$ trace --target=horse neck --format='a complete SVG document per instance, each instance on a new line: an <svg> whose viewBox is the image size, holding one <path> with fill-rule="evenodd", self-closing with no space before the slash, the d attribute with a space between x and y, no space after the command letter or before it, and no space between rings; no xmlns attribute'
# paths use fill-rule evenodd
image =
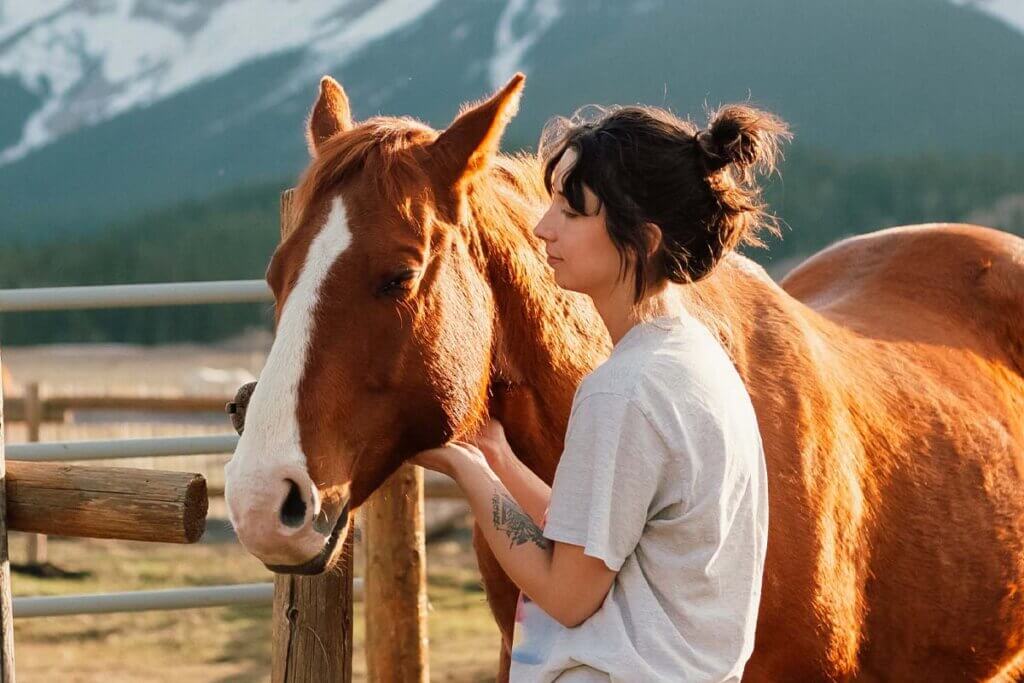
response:
<svg viewBox="0 0 1024 683"><path fill-rule="evenodd" d="M771 278L763 268L745 256L732 251L719 263L710 277L696 284L677 286L687 309L716 336L750 390L759 383L754 376L759 370L784 362L783 356L792 353L813 330L818 316L804 304L791 296Z"/></svg>
<svg viewBox="0 0 1024 683"><path fill-rule="evenodd" d="M514 451L523 462L549 482L561 451L573 396L582 378L607 356L611 345L603 323L588 297L561 289L555 283L541 255L540 241L531 233L544 208L545 199L528 177L510 175L507 166L495 170L485 188L473 194L474 229L481 261L478 265L491 287L495 306L495 350L491 374L491 414L503 423ZM534 170L523 161L519 168L528 172Z"/></svg>

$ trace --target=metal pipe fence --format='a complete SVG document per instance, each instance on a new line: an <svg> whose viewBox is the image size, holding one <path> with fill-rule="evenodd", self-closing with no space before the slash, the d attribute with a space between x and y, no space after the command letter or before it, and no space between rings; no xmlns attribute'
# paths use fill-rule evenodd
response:
<svg viewBox="0 0 1024 683"><path fill-rule="evenodd" d="M161 437L126 439L58 442L38 442L6 445L6 456L10 461L55 462L118 459L142 457L156 457L221 454L233 453L238 441L238 435L230 434L183 437Z"/></svg>
<svg viewBox="0 0 1024 683"><path fill-rule="evenodd" d="M273 300L267 283L261 280L237 281L172 283L0 290L0 312L17 312L153 306L264 302ZM273 601L273 583L262 583L103 594L13 598L13 611L16 618L208 607L242 604L267 604ZM13 444L5 448L8 459L28 461L60 461L228 453L233 451L238 439L236 434L210 436L45 443Z"/></svg>
<svg viewBox="0 0 1024 683"><path fill-rule="evenodd" d="M181 305L266 302L273 300L271 291L264 280L237 280L235 281L165 283L19 289L0 290L0 312L15 312Z"/></svg>
<svg viewBox="0 0 1024 683"><path fill-rule="evenodd" d="M113 593L51 596L41 597L15 597L12 601L15 618L25 618L163 610L171 610L251 604L270 604L273 598L273 582L263 583L196 587Z"/></svg>
<svg viewBox="0 0 1024 683"><path fill-rule="evenodd" d="M19 619L87 614L104 614L148 611L190 609L242 605L271 605L273 600L274 586L273 582L195 587L113 593L34 597L16 597L12 599L14 616ZM362 578L355 578L353 588L355 600L362 600Z"/></svg>

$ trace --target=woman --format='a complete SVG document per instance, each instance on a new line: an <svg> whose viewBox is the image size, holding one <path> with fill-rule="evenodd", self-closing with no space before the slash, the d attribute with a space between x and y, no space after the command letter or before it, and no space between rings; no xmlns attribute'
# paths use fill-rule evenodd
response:
<svg viewBox="0 0 1024 683"><path fill-rule="evenodd" d="M767 538L767 484L763 448L752 403L736 370L716 338L684 308L672 283L687 284L706 278L730 249L743 242L756 243L759 228L777 229L760 198L753 170L773 170L780 140L791 136L782 120L750 106L734 105L719 109L704 132L662 109L642 106L613 108L596 121L568 126L563 118L546 129L541 149L551 205L536 227L559 286L591 296L614 344L610 357L583 380L574 397L563 451L551 488L519 462L493 419L472 442L456 442L418 454L413 462L451 475L463 489L486 539L505 572L521 589L513 641L511 677L512 681L739 681L753 646Z"/></svg>

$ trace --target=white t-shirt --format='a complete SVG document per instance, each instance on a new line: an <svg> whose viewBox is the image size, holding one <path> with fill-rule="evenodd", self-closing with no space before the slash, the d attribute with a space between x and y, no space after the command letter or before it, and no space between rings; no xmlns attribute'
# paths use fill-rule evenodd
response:
<svg viewBox="0 0 1024 683"><path fill-rule="evenodd" d="M555 681L739 681L753 648L768 530L767 480L763 447L754 409L744 384L718 340L691 313L657 318L634 326L617 342L609 358L584 379L574 396L564 448L553 483L543 536L577 545L618 573L600 609L577 628L565 628L523 595L517 609L510 676L513 683Z"/></svg>

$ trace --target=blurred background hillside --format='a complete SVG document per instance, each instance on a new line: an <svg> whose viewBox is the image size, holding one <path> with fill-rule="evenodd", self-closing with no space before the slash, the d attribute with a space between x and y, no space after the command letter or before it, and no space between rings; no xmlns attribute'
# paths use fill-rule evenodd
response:
<svg viewBox="0 0 1024 683"><path fill-rule="evenodd" d="M463 103L488 93L518 69L529 76L521 109L503 142L504 150L533 149L544 120L587 103L650 103L667 107L704 125L704 108L746 99L789 120L796 135L778 177L769 181L769 202L785 223L783 238L748 254L775 274L843 236L900 224L933 221L971 221L1024 234L1024 5L1022 0L605 0L349 0L278 2L267 0L5 0L0 9L0 287L261 278L277 238L278 194L293 183L306 162L304 123L321 75L331 73L348 89L357 119L381 113L414 116L442 129ZM213 340L270 323L266 306L209 307L31 314L0 317L0 333L6 345L58 342L129 341L148 343Z"/></svg>

